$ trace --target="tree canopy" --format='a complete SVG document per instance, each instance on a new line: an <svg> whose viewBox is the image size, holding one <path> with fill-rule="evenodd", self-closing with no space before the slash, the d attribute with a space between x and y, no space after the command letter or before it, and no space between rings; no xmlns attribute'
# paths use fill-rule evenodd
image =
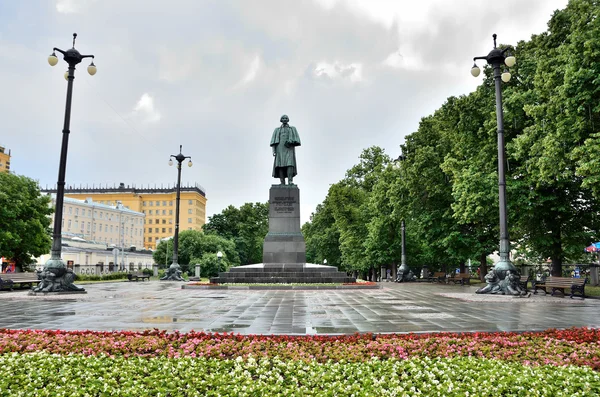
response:
<svg viewBox="0 0 600 397"><path fill-rule="evenodd" d="M42 195L36 181L26 177L8 173L0 172L0 256L14 260L17 266L22 268L32 263L34 258L49 253L51 246L50 227L51 221L50 215L55 211L50 207L51 199L48 195Z"/></svg>
<svg viewBox="0 0 600 397"><path fill-rule="evenodd" d="M352 269L364 269L397 263L399 258L400 222L406 220L408 266L442 267L449 264L457 267L470 259L477 260L485 273L486 257L498 249L499 220L497 159L498 155L494 81L490 67L485 67L483 82L473 93L458 97L451 97L433 114L422 119L416 131L407 135L401 148L403 161L392 162L382 149L375 147L365 149L357 165L349 169L344 179L332 185L324 201L304 226L309 256L319 259L326 256L331 264ZM571 0L565 9L556 11L548 23L548 31L518 43L511 51L516 55L518 64L512 69L513 80L502 85L507 163L506 181L510 237L514 251L535 263L552 261L554 275L560 275L562 263L584 260L583 248L600 238L600 42L600 6L597 0Z"/></svg>

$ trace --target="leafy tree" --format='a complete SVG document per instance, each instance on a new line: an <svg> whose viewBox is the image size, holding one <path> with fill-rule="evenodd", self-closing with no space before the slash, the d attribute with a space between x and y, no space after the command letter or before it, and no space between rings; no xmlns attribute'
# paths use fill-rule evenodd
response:
<svg viewBox="0 0 600 397"><path fill-rule="evenodd" d="M227 268L240 265L239 257L235 248L235 244L231 241L215 234L206 234L200 231L192 230L187 230L179 233L179 240L178 261L183 271L192 274L195 270L195 264L200 262L205 254L215 254L219 251L223 252L222 264L223 268ZM172 241L168 240L159 243L153 255L153 258L157 264L164 262L167 244L172 249Z"/></svg>
<svg viewBox="0 0 600 397"><path fill-rule="evenodd" d="M262 262L262 250L264 239L268 231L268 219L269 207L268 203L244 203L239 209L231 205L224 209L221 214L216 214L210 217L208 222L204 225L203 230L208 234L216 234L227 239L231 239L235 243L236 249L242 265Z"/></svg>
<svg viewBox="0 0 600 397"><path fill-rule="evenodd" d="M9 173L0 173L0 255L14 260L17 266L22 269L33 262L33 258L47 253L51 250L50 226L53 210L50 206L51 198L46 195L42 195L36 182L29 178Z"/></svg>
<svg viewBox="0 0 600 397"><path fill-rule="evenodd" d="M341 253L339 245L340 234L338 229L335 224L335 219L333 215L333 209L327 196L322 204L317 205L315 212L310 216L310 222L305 223L302 227L302 232L305 238L306 246L307 262L320 264L327 258L327 265L339 267L337 269L344 269L342 262Z"/></svg>

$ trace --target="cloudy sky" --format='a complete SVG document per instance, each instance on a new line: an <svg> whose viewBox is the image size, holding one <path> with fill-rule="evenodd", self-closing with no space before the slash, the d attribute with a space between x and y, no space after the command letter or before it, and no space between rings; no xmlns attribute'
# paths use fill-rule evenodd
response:
<svg viewBox="0 0 600 397"><path fill-rule="evenodd" d="M72 32L78 32L76 47L82 54L95 54L98 73L92 77L86 73L86 60L76 71L66 184L174 185L177 169L166 164L182 143L184 154L193 157L194 166L183 170L182 181L203 185L208 197L207 216L221 211L225 206L268 200L272 162L269 140L283 113L288 114L303 141L297 152L303 223L325 196L330 184L339 181L366 147L378 144L391 156L398 156L404 136L416 130L420 118L433 113L447 97L470 93L482 81L469 76L473 56L485 55L492 47L491 35L497 32L500 42L514 44L544 30L553 10L566 7L567 0L418 0L9 0L0 2L0 144L12 150L12 171L37 179L42 186L56 184L66 89L64 60L52 69L45 61L53 47L70 49Z"/></svg>

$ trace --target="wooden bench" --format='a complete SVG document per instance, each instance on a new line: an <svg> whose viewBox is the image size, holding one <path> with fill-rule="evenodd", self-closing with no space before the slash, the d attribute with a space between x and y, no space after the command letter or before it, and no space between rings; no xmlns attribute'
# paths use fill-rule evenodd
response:
<svg viewBox="0 0 600 397"><path fill-rule="evenodd" d="M462 285L470 285L470 273L456 273L447 279L448 283L453 282L454 282L454 284L460 283Z"/></svg>
<svg viewBox="0 0 600 397"><path fill-rule="evenodd" d="M150 277L149 275L145 274L143 272L139 272L135 273L129 273L127 276L129 281L136 281L136 282L140 279L142 279L143 282L145 278L146 279L149 281Z"/></svg>
<svg viewBox="0 0 600 397"><path fill-rule="evenodd" d="M23 272L21 273L5 273L0 275L1 282L0 283L0 288L3 286L8 286L12 291L14 285L18 284L21 288L24 287L32 288L34 283L39 283L39 278L37 273L29 272Z"/></svg>
<svg viewBox="0 0 600 397"><path fill-rule="evenodd" d="M583 278L552 277L552 276L543 281L538 281L532 280L532 286L534 290L534 294L536 294L538 289L542 290L546 293L548 293L548 289L551 289L551 296L553 296L556 291L560 291L565 297L565 289L570 289L570 298L573 298L576 293L585 299L584 287L587 280Z"/></svg>
<svg viewBox="0 0 600 397"><path fill-rule="evenodd" d="M445 282L446 278L446 273L444 272L434 272L433 275L429 276L428 279L429 281L434 282Z"/></svg>

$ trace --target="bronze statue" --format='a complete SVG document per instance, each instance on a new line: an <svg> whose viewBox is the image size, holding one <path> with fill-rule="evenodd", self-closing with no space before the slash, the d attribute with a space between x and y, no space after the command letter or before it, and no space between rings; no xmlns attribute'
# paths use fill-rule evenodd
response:
<svg viewBox="0 0 600 397"><path fill-rule="evenodd" d="M293 177L297 175L297 168L295 152L295 147L301 145L300 138L295 127L289 125L289 119L287 115L283 115L280 119L282 125L274 130L272 136L270 145L272 148L274 158L274 162L272 176L280 179L281 185L285 185L286 176L288 180L288 185L293 185Z"/></svg>

